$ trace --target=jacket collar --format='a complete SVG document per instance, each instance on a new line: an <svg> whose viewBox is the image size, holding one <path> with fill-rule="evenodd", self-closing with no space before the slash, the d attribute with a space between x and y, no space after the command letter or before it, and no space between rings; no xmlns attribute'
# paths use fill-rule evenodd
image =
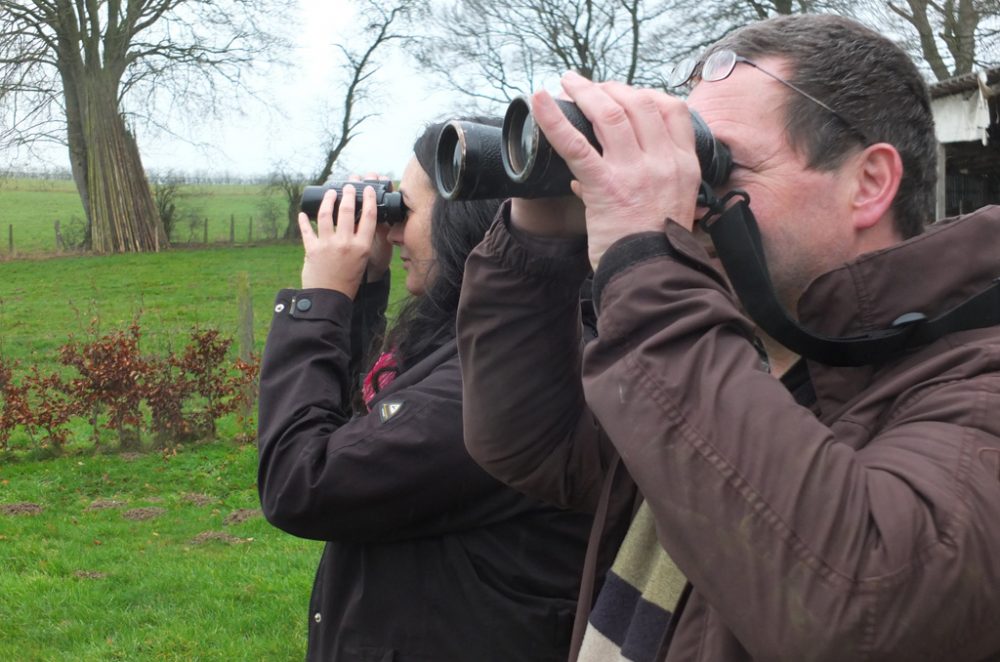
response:
<svg viewBox="0 0 1000 662"><path fill-rule="evenodd" d="M1000 275L1000 206L990 206L960 218L936 224L923 234L880 251L866 254L819 277L811 283L799 301L799 319L804 326L818 333L833 336L853 335L889 327L895 319L906 313L918 312L932 318L957 305L985 288ZM823 409L828 412L830 405L843 404L870 383L876 371L873 367L851 368L832 368L809 362L810 372Z"/></svg>
<svg viewBox="0 0 1000 662"><path fill-rule="evenodd" d="M372 409L379 401L396 392L420 382L443 363L457 357L457 342L456 338L451 338L411 367L406 369L395 378L383 389L379 391L369 404Z"/></svg>

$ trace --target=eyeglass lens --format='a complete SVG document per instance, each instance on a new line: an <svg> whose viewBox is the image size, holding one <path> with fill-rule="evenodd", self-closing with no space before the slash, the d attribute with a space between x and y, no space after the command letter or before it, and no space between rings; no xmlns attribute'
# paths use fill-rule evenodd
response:
<svg viewBox="0 0 1000 662"><path fill-rule="evenodd" d="M667 86L672 88L681 86L690 81L693 76L698 63L698 59L693 57L689 57L682 60L674 66L667 78Z"/></svg>
<svg viewBox="0 0 1000 662"><path fill-rule="evenodd" d="M701 76L702 80L709 82L715 82L726 79L732 72L737 62L737 56L733 51L727 50L722 50L714 53L706 59L702 67Z"/></svg>
<svg viewBox="0 0 1000 662"><path fill-rule="evenodd" d="M865 132L858 129L827 104L784 79L759 67L758 65L728 49L713 52L701 65L700 79L707 82L717 82L725 79L733 72L736 63L743 62L820 106L832 114L861 139L861 142L867 145L870 141ZM686 58L675 66L668 77L667 84L671 87L679 87L691 82L698 69L699 61L694 58Z"/></svg>
<svg viewBox="0 0 1000 662"><path fill-rule="evenodd" d="M707 82L716 82L727 78L732 72L739 59L735 52L728 50L720 50L709 56L701 65L700 79ZM672 87L679 87L691 82L700 63L698 58L685 58L673 68L667 80L667 86Z"/></svg>

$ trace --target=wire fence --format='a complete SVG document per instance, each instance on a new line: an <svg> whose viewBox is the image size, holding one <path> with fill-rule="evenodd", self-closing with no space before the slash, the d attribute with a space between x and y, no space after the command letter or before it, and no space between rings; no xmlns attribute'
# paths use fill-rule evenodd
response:
<svg viewBox="0 0 1000 662"><path fill-rule="evenodd" d="M192 217L184 222L182 226L171 228L169 243L171 247L186 247L232 245L253 245L285 240L287 225L270 219L251 216L238 219L235 214L226 219L210 219L206 217ZM10 258L39 255L58 255L83 252L84 225L71 221L68 225L57 219L53 221L48 239L40 237L37 225L19 228L16 223L7 223L5 228L1 226L3 233L1 256Z"/></svg>

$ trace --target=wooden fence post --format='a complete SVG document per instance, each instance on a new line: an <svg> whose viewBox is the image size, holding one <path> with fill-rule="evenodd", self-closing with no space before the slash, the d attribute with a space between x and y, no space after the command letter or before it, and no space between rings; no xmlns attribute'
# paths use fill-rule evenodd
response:
<svg viewBox="0 0 1000 662"><path fill-rule="evenodd" d="M252 293L250 284L249 273L245 271L241 271L236 274L237 299L239 315L238 347L239 357L248 362L252 357L254 346L253 313L252 302Z"/></svg>
<svg viewBox="0 0 1000 662"><path fill-rule="evenodd" d="M253 243L253 218L254 217L250 216L248 226L248 243Z"/></svg>
<svg viewBox="0 0 1000 662"><path fill-rule="evenodd" d="M13 224L9 224L8 239L9 251L10 255L14 255L14 239Z"/></svg>
<svg viewBox="0 0 1000 662"><path fill-rule="evenodd" d="M231 214L230 223L229 242L231 245L235 244L235 218L233 214Z"/></svg>
<svg viewBox="0 0 1000 662"><path fill-rule="evenodd" d="M57 218L54 222L55 244L56 252L61 253L64 247L62 235L61 234L60 222Z"/></svg>
<svg viewBox="0 0 1000 662"><path fill-rule="evenodd" d="M245 363L253 363L254 341L252 293L248 271L239 271L237 275L237 300L239 315L238 346L239 356ZM245 417L250 415L254 402L253 392L254 384L247 384L243 402L244 407L242 413Z"/></svg>
<svg viewBox="0 0 1000 662"><path fill-rule="evenodd" d="M206 216L203 222L203 242L207 247L208 241L208 220Z"/></svg>

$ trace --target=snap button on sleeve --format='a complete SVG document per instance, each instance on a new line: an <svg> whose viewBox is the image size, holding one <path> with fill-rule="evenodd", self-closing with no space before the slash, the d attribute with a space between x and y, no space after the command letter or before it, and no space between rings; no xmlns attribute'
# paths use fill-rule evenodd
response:
<svg viewBox="0 0 1000 662"><path fill-rule="evenodd" d="M274 311L276 313L281 313L285 308L285 304L281 303L279 303L275 306Z"/></svg>
<svg viewBox="0 0 1000 662"><path fill-rule="evenodd" d="M312 300L304 298L298 300L295 305L298 310L302 312L308 311L312 306Z"/></svg>

